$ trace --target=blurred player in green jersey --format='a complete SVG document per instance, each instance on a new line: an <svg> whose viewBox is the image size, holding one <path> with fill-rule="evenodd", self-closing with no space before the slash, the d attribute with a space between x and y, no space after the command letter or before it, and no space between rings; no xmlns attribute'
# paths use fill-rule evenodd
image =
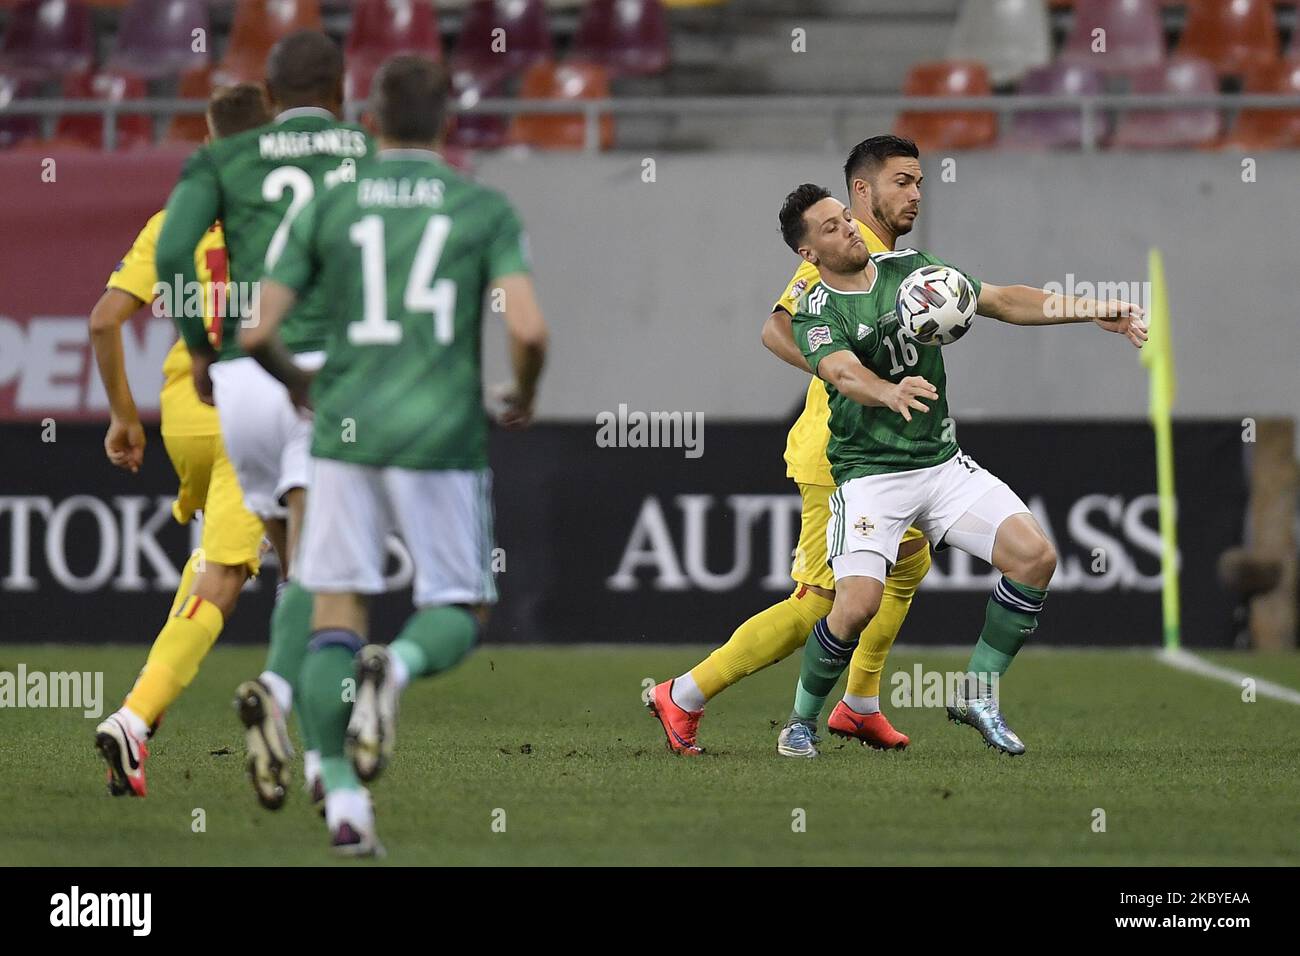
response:
<svg viewBox="0 0 1300 956"><path fill-rule="evenodd" d="M448 670L473 647L496 593L491 571L492 515L480 362L483 308L490 289L504 316L515 378L501 423L515 427L529 424L549 333L535 298L522 225L506 198L457 174L438 154L449 80L443 67L417 55L390 58L376 76L372 106L380 127L379 152L358 166L355 182L342 183L308 203L293 224L283 253L263 281L252 321L239 335L242 346L288 387L298 404L313 406L312 473L302 543L301 580L315 595L311 649L302 673L303 713L321 745L327 823L335 850L352 856L379 852L370 797L362 783L378 776L393 752L398 695L411 679ZM366 596L384 591L385 536L392 532L404 540L414 562L414 613L389 647L370 643ZM298 299L323 293L330 304L323 323L326 361L315 377L295 363L278 330ZM345 692L355 676L355 704Z"/></svg>
<svg viewBox="0 0 1300 956"><path fill-rule="evenodd" d="M156 254L159 279L174 288L172 313L192 354L195 383L201 397L216 404L226 447L249 508L262 519L281 559L281 584L272 618L266 668L258 678L241 684L236 693L237 710L244 725L250 778L260 803L273 810L281 806L286 796L292 752L285 724L310 636L311 595L298 582L296 552L305 501L311 422L294 407L283 386L239 350L236 331L254 296L254 284L282 253L293 221L315 194L354 176L357 162L373 150L369 136L358 126L341 122L343 59L338 46L321 32L301 31L279 41L268 56L266 88L275 118L271 123L202 147L190 157L170 198ZM206 230L218 219L224 225L233 300L214 347L209 342L199 315L184 307L194 278L193 249ZM321 295L305 297L284 324L283 338L299 365L317 369L323 360L320 316L326 303ZM320 797L318 750L308 726L303 725L307 782L315 797Z"/></svg>
<svg viewBox="0 0 1300 956"><path fill-rule="evenodd" d="M894 305L901 282L916 269L945 263L912 248L871 255L847 209L824 188L806 183L788 195L779 215L783 238L789 247L817 267L821 283L802 297L792 324L796 342L826 389L831 407L829 457L836 486L827 534L829 561L837 583L832 611L814 626L806 644L793 713L778 739L778 751L789 756L817 756L810 733L824 702L879 607L887 572L908 526L920 527L935 549L955 547L996 566L1003 573L987 605L985 623L968 668L968 680L947 711L953 720L976 727L989 745L1012 754L1024 753L1024 744L1006 724L991 686L1035 628L1056 564L1055 549L1019 496L959 449L949 415L942 348L915 344L900 329ZM1015 325L1030 326L1090 321L1141 346L1146 337L1142 309L1129 303L1079 300L1024 286L997 286L967 277L977 298L977 313Z"/></svg>

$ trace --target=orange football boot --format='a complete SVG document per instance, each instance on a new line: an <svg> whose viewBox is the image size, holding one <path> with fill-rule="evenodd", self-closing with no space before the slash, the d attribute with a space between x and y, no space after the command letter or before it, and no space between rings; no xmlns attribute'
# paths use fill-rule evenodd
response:
<svg viewBox="0 0 1300 956"><path fill-rule="evenodd" d="M910 744L910 738L894 729L882 713L860 714L851 709L841 700L834 709L828 721L828 731L837 736L859 740L864 745L881 750L903 750Z"/></svg>
<svg viewBox="0 0 1300 956"><path fill-rule="evenodd" d="M703 714L703 710L691 712L685 710L672 701L671 690L673 681L669 680L655 686L652 699L647 705L651 713L659 720L665 733L669 749L674 753L686 755L699 755L703 750L696 743L698 724Z"/></svg>

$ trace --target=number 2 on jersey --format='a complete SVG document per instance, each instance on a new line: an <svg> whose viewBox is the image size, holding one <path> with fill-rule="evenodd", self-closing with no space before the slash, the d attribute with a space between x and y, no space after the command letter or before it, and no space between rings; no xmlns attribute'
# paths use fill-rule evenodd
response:
<svg viewBox="0 0 1300 956"><path fill-rule="evenodd" d="M350 226L349 237L361 250L363 290L363 318L348 325L348 341L354 345L395 345L402 340L402 324L388 318L384 220L378 215L367 215ZM429 218L417 248L404 291L403 304L407 312L428 312L434 316L435 341L447 346L453 341L456 286L453 280L444 278L433 281L451 226L450 216L436 215Z"/></svg>

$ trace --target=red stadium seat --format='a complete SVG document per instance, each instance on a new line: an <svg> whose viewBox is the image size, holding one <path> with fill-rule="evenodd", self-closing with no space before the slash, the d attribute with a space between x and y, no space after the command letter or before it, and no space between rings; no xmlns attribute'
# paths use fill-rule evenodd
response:
<svg viewBox="0 0 1300 956"><path fill-rule="evenodd" d="M122 12L112 54L107 63L108 70L125 72L148 79L177 76L187 71L204 68L209 64L211 52L206 46L202 52L194 51L194 30L202 30L204 36L211 37L207 3L202 0L132 0L129 7Z"/></svg>
<svg viewBox="0 0 1300 956"><path fill-rule="evenodd" d="M92 69L95 49L90 10L81 0L24 0L14 8L0 46L0 73L19 79L48 80L70 74L83 73Z"/></svg>
<svg viewBox="0 0 1300 956"><path fill-rule="evenodd" d="M496 149L507 143L508 120L502 115L458 113L451 119L446 142L460 149ZM477 73L469 69L453 70L451 77L453 95L462 108L471 107L484 98L499 98L506 95L507 74L501 71Z"/></svg>
<svg viewBox="0 0 1300 956"><path fill-rule="evenodd" d="M214 82L221 85L243 82L262 82L265 74L265 63L270 50L278 40L289 34L304 29L320 29L322 25L319 0L238 0L228 46L220 65L214 75Z"/></svg>
<svg viewBox="0 0 1300 956"><path fill-rule="evenodd" d="M40 118L34 115L0 115L0 149L8 149L24 142L38 139L41 133ZM0 105L8 104L13 99L23 99L35 97L39 92L40 84L34 80L11 77L0 75Z"/></svg>
<svg viewBox="0 0 1300 956"><path fill-rule="evenodd" d="M1177 110L1129 111L1121 119L1111 144L1116 147L1144 149L1206 147L1216 143L1222 131L1222 118L1218 110L1211 108L1194 108ZM1132 92L1142 94L1214 94L1218 92L1216 75L1212 66L1201 60L1178 57L1161 66L1133 73Z"/></svg>
<svg viewBox="0 0 1300 956"><path fill-rule="evenodd" d="M372 78L384 60L395 53L418 52L439 61L442 56L441 43L436 10L431 0L358 0L346 45L345 97L350 100L365 100L368 96Z"/></svg>
<svg viewBox="0 0 1300 956"><path fill-rule="evenodd" d="M1244 109L1237 117L1226 144L1228 148L1249 150L1260 149L1300 149L1300 111L1284 110ZM1246 93L1275 93L1300 94L1300 60L1293 59L1257 67L1247 72L1244 88Z"/></svg>
<svg viewBox="0 0 1300 956"><path fill-rule="evenodd" d="M606 69L600 64L573 61L558 65L547 62L534 64L525 74L520 91L520 98L564 100L601 99L609 97L609 79ZM585 119L580 114L521 114L515 117L510 129L509 141L544 149L582 149L585 144ZM606 149L612 148L614 137L613 117L605 116L599 119L599 148Z"/></svg>
<svg viewBox="0 0 1300 956"><path fill-rule="evenodd" d="M174 115L165 137L166 142L202 143L208 135L205 116L201 114ZM180 99L207 99L212 91L212 74L210 70L197 70L181 75L177 95Z"/></svg>
<svg viewBox="0 0 1300 956"><path fill-rule="evenodd" d="M61 96L71 100L119 100L147 98L148 93L146 83L142 78L126 74L105 72L91 76L86 74L66 77L62 85ZM79 114L67 114L60 118L53 138L62 145L70 144L96 148L104 148L104 119L101 115ZM117 134L116 149L153 145L152 117L141 114L127 114L118 116L116 126Z"/></svg>
<svg viewBox="0 0 1300 956"><path fill-rule="evenodd" d="M662 3L658 0L586 0L573 42L571 53L575 60L602 64L613 78L621 75L646 76L662 73L669 65L668 25Z"/></svg>
<svg viewBox="0 0 1300 956"><path fill-rule="evenodd" d="M1249 68L1278 62L1280 41L1272 3L1268 0L1190 0L1185 28L1177 48L1179 54L1204 59L1214 67L1220 76L1243 74Z"/></svg>
<svg viewBox="0 0 1300 956"><path fill-rule="evenodd" d="M491 87L500 79L518 73L535 63L552 58L553 46L547 15L542 0L473 0L465 12L460 33L451 60L453 71L470 71L483 83Z"/></svg>
<svg viewBox="0 0 1300 956"><path fill-rule="evenodd" d="M997 119L995 113L980 111L952 111L948 112L904 112L899 116L894 129L895 134L912 139L923 149L966 149L990 146L997 138ZM932 97L983 96L992 94L989 75L983 64L971 61L942 61L915 65L909 72L904 87L905 96Z"/></svg>
<svg viewBox="0 0 1300 956"><path fill-rule="evenodd" d="M1130 72L1159 65L1165 58L1165 45L1160 13L1156 0L1076 0L1073 26L1062 50L1060 61L1106 72ZM1100 44L1100 38L1104 38L1104 52L1094 52L1094 45Z"/></svg>

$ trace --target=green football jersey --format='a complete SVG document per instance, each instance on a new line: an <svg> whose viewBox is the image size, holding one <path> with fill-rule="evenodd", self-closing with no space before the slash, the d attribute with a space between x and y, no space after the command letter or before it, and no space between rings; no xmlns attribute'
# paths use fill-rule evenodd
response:
<svg viewBox="0 0 1300 956"><path fill-rule="evenodd" d="M314 199L294 222L285 251L267 276L309 296L323 292L328 308L324 321L326 361L311 386L315 418L312 456L368 465L422 470L486 468L487 418L483 405L480 357L484 295L494 279L529 270L523 227L509 202L499 193L461 176L432 151L392 148L358 165L356 181L339 185Z"/></svg>
<svg viewBox="0 0 1300 956"><path fill-rule="evenodd" d="M235 288L220 327L219 358L225 359L242 355L236 340L240 319L251 311L252 285L281 254L294 219L315 195L354 176L356 163L374 150L370 136L360 127L342 122L322 108L300 108L286 111L269 124L212 142L196 151L187 161L169 203L157 254L159 277L181 276L190 281L194 248L189 235L206 230L217 219L222 223L228 254L230 280ZM314 351L323 348L321 317L326 303L321 295L307 295L297 305L281 329L285 344L294 352ZM177 319L187 341L198 338L191 315ZM176 260L179 247L190 246L188 272Z"/></svg>
<svg viewBox="0 0 1300 956"><path fill-rule="evenodd" d="M843 395L827 382L831 435L827 453L837 485L857 477L926 468L945 462L959 451L948 412L945 369L940 345L919 345L902 332L894 309L899 285L912 272L927 265L949 265L926 253L908 249L871 255L878 274L869 291L839 292L823 281L801 297L792 325L795 340L815 372L822 358L839 350L851 350L865 367L894 384L909 376L922 376L937 389L938 401L923 401L931 407L927 414L913 410L911 423L889 408L863 406ZM977 297L982 284L968 276Z"/></svg>

